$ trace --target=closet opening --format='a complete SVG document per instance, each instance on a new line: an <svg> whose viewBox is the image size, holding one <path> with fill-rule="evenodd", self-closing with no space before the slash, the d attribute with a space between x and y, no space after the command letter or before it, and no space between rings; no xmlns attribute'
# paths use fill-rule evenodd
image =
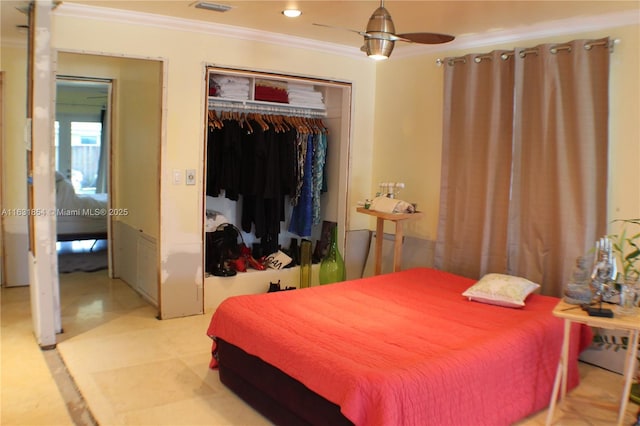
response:
<svg viewBox="0 0 640 426"><path fill-rule="evenodd" d="M267 292L273 282L281 287L300 287L299 247L312 245L311 285L318 285L319 262L326 252L327 237L332 226L338 226L339 249L344 253L347 210L347 193L351 98L351 84L314 78L210 66L205 69L206 93L205 124L203 236L204 310L215 309L227 296ZM239 254L240 262L226 259L221 249L222 231L245 249ZM265 257L279 256L270 266Z"/></svg>

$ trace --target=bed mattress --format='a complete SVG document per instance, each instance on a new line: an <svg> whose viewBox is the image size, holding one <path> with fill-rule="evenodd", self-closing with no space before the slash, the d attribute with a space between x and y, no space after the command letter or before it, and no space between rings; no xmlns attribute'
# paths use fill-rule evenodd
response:
<svg viewBox="0 0 640 426"><path fill-rule="evenodd" d="M331 285L286 292L234 297L224 301L213 315L207 334L215 339L222 339L279 370L338 407L345 418L357 425L466 425L471 424L508 425L548 405L562 342L563 322L550 314L559 299L535 294L529 297L523 309L508 308L469 301L460 294L476 281L428 268L416 269ZM569 388L578 383L577 355L591 341L589 329L576 325L572 332L581 334L582 339L572 339Z"/></svg>
<svg viewBox="0 0 640 426"><path fill-rule="evenodd" d="M107 222L105 217L101 217L98 219L90 217L76 216L58 216L56 223L56 231L58 236L90 234L107 234Z"/></svg>
<svg viewBox="0 0 640 426"><path fill-rule="evenodd" d="M64 241L69 240L106 238L107 234L108 204L108 194L104 193L94 194L76 194L70 181L64 178L61 173L56 172L56 232L58 241Z"/></svg>

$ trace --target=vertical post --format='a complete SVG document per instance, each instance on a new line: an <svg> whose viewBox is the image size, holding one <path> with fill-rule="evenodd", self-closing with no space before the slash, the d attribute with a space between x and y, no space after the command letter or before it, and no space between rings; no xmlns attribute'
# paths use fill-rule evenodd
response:
<svg viewBox="0 0 640 426"><path fill-rule="evenodd" d="M375 259L375 266L374 275L380 275L382 271L382 252L384 237L384 219L378 216L376 227L376 236Z"/></svg>
<svg viewBox="0 0 640 426"><path fill-rule="evenodd" d="M564 327L564 334L563 341L561 358L560 360L562 368L562 377L561 400L566 397L567 389L568 369L569 351L571 336L571 321L565 318Z"/></svg>
<svg viewBox="0 0 640 426"><path fill-rule="evenodd" d="M403 231L403 220L396 220L396 228L394 240L394 266L393 271L397 272L401 270L402 256Z"/></svg>
<svg viewBox="0 0 640 426"><path fill-rule="evenodd" d="M550 404L547 414L546 425L550 425L553 419L554 414L560 388L562 386L561 400L565 397L567 385L567 371L569 350L569 346L571 335L571 321L565 318L564 323L564 327L563 340L560 357L558 363Z"/></svg>
<svg viewBox="0 0 640 426"><path fill-rule="evenodd" d="M30 141L27 153L27 173L29 220L29 263L30 291L34 331L39 345L46 349L56 347L56 332L61 331L57 262L55 243L55 220L54 216L55 198L55 190L53 176L53 118L54 112L53 97L54 74L51 47L51 16L52 4L51 0L37 0L30 5L29 18L29 48L28 65L29 71L27 116L30 127Z"/></svg>
<svg viewBox="0 0 640 426"><path fill-rule="evenodd" d="M624 378L625 376L624 388L618 415L618 425L622 424L629 398L630 390L634 375L639 341L640 330L636 329L629 332L629 340L625 362L625 369Z"/></svg>

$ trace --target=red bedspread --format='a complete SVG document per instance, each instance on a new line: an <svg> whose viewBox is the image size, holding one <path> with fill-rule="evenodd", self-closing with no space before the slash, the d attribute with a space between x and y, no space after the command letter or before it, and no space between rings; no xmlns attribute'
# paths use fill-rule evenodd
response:
<svg viewBox="0 0 640 426"><path fill-rule="evenodd" d="M559 299L531 294L524 309L513 309L468 301L460 294L475 281L428 268L418 268L397 273L300 290L229 298L222 303L213 316L207 334L213 338L220 337L282 370L325 398L339 405L343 414L357 425L491 425L510 424L548 405L562 342L563 322L550 314ZM590 336L588 327L582 339L572 339L569 387L578 383L577 355L588 343ZM577 325L573 332L581 332Z"/></svg>

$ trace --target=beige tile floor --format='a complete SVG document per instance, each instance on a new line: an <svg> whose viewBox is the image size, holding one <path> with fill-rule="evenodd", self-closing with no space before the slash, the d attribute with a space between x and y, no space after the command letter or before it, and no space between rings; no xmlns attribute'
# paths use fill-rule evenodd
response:
<svg viewBox="0 0 640 426"><path fill-rule="evenodd" d="M104 272L65 274L61 280L61 298L64 333L60 335L57 349L87 403L95 421L101 425L269 425L267 421L220 384L216 372L208 369L210 342L205 332L211 314L163 321L156 320L156 311L120 280L109 280ZM2 288L1 425L66 425L91 423L72 419L65 408L69 396L62 396L47 366L47 356L36 346L31 329L29 293L28 288ZM615 425L616 408L622 384L621 376L586 364L580 364L582 383L559 408L554 425ZM543 425L547 411L542 411L518 423L519 426ZM630 403L625 424L632 424L637 405Z"/></svg>

